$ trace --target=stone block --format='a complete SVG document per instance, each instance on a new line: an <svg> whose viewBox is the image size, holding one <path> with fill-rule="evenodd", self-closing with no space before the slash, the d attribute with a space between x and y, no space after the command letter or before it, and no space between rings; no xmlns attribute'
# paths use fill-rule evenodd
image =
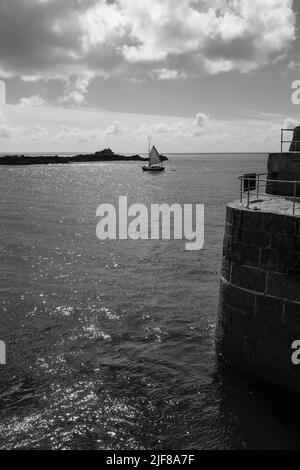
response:
<svg viewBox="0 0 300 470"><path fill-rule="evenodd" d="M231 260L227 258L223 258L221 273L222 277L227 281L230 282L231 276L231 268L232 264Z"/></svg>
<svg viewBox="0 0 300 470"><path fill-rule="evenodd" d="M253 245L259 247L268 247L270 244L270 236L268 233L264 232L260 232L249 230L245 230L241 231L237 234L236 241L240 243L244 243L249 245Z"/></svg>
<svg viewBox="0 0 300 470"><path fill-rule="evenodd" d="M283 319L283 300L275 298L262 295L258 295L256 298L256 317L258 321L265 320L269 322L276 322L280 323Z"/></svg>
<svg viewBox="0 0 300 470"><path fill-rule="evenodd" d="M242 223L243 215L243 211L242 211L239 209L233 207L227 206L226 221L229 225L233 225L232 226L235 231L240 229L239 228L241 227Z"/></svg>
<svg viewBox="0 0 300 470"><path fill-rule="evenodd" d="M295 331L300 330L300 303L286 301L284 304L284 323L289 326L295 328ZM300 340L300 335L299 338L294 338Z"/></svg>
<svg viewBox="0 0 300 470"><path fill-rule="evenodd" d="M257 267L259 263L260 251L260 247L253 245L248 245L250 244L236 242L232 236L227 233L224 238L223 249L223 254L224 258L237 263L246 265L251 266Z"/></svg>
<svg viewBox="0 0 300 470"><path fill-rule="evenodd" d="M268 345L270 350L275 349L286 348L286 350L292 351L291 347L293 342L298 339L300 339L300 330L299 332L294 328L283 324L275 323L269 322L271 323L266 324L265 335L265 340Z"/></svg>
<svg viewBox="0 0 300 470"><path fill-rule="evenodd" d="M221 281L220 298L221 304L224 303L232 307L247 313L254 315L255 294L248 292L243 289L234 286L224 281Z"/></svg>
<svg viewBox="0 0 300 470"><path fill-rule="evenodd" d="M234 260L232 261L235 261L240 264L243 264L249 266L258 267L259 263L260 253L260 249L258 246L245 244L246 243L240 243L235 245L235 250L236 256Z"/></svg>
<svg viewBox="0 0 300 470"><path fill-rule="evenodd" d="M286 253L290 252L295 250L296 242L296 238L293 234L272 233L270 237L271 242L270 247L276 250L279 250Z"/></svg>
<svg viewBox="0 0 300 470"><path fill-rule="evenodd" d="M232 267L231 278L231 282L236 286L249 290L257 292L265 292L266 274L264 271L250 267L241 266L235 263Z"/></svg>
<svg viewBox="0 0 300 470"><path fill-rule="evenodd" d="M254 316L250 316L236 309L236 310L232 311L231 316L231 330L236 334L242 335L242 336L255 338L258 341L264 341L265 337L265 330L266 326L263 321L258 321Z"/></svg>
<svg viewBox="0 0 300 470"><path fill-rule="evenodd" d="M297 302L300 302L300 277L293 277L282 274L269 273L267 283L267 294L279 298Z"/></svg>
<svg viewBox="0 0 300 470"><path fill-rule="evenodd" d="M225 334L220 336L218 340L218 348L222 353L222 354L227 360L231 361L235 364L239 363L244 364L247 359L248 353L245 336L239 334L235 332L230 332L230 334Z"/></svg>
<svg viewBox="0 0 300 470"><path fill-rule="evenodd" d="M297 216L296 223L297 224L296 237L299 239L296 241L300 243L300 218L298 217Z"/></svg>
<svg viewBox="0 0 300 470"><path fill-rule="evenodd" d="M296 219L294 216L282 215L283 214L266 213L264 216L264 231L272 233L288 234L289 237L296 235Z"/></svg>
<svg viewBox="0 0 300 470"><path fill-rule="evenodd" d="M277 250L270 249L262 249L261 255L260 268L267 271L271 271L279 273L285 273L285 274L289 272L290 264L290 254L286 254Z"/></svg>
<svg viewBox="0 0 300 470"><path fill-rule="evenodd" d="M300 235L299 233L295 239L294 243L294 247L297 252L300 252L300 236L298 235ZM299 226L298 229L296 230L299 230Z"/></svg>
<svg viewBox="0 0 300 470"><path fill-rule="evenodd" d="M226 258L230 260L234 260L235 242L233 236L232 236L226 232L223 242L223 256Z"/></svg>
<svg viewBox="0 0 300 470"><path fill-rule="evenodd" d="M260 212L254 211L243 211L243 221L242 223L244 232L245 231L260 232L264 230L264 214Z"/></svg>

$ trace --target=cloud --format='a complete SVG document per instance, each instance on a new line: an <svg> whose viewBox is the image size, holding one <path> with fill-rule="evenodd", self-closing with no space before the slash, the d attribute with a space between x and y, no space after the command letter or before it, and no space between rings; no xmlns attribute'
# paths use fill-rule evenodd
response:
<svg viewBox="0 0 300 470"><path fill-rule="evenodd" d="M49 134L47 130L44 126L38 125L36 125L33 129L29 131L29 130L26 131L31 141L31 142L38 143L46 141L44 140L48 138L49 138Z"/></svg>
<svg viewBox="0 0 300 470"><path fill-rule="evenodd" d="M54 138L55 143L70 143L74 145L74 143L88 143L97 141L102 134L100 129L97 127L90 130L85 130L78 128L80 127L75 127L67 125L61 125L59 131Z"/></svg>
<svg viewBox="0 0 300 470"><path fill-rule="evenodd" d="M181 78L185 78L185 75L182 73L180 73L176 70L171 70L166 68L162 68L160 69L156 69L150 72L149 75L150 77L155 78L158 80L173 80Z"/></svg>
<svg viewBox="0 0 300 470"><path fill-rule="evenodd" d="M141 135L147 137L161 137L175 135L182 135L190 126L185 124L180 121L175 121L167 123L161 122L155 122L148 124L143 124L139 126L136 130L136 135Z"/></svg>
<svg viewBox="0 0 300 470"><path fill-rule="evenodd" d="M77 153L91 153L106 146L110 141L114 151L118 153L139 153L147 151L147 139L149 134L153 136L153 141L161 153L172 152L185 153L187 148L192 152L245 152L254 151L267 153L278 150L278 130L282 127L286 117L282 114L262 113L253 113L249 118L228 119L218 118L214 116L206 120L204 125L200 128L196 123L196 117L186 117L147 115L106 112L86 109L76 110L70 110L52 106L42 108L38 107L32 108L29 114L27 108L20 106L4 106L0 108L5 115L0 118L1 152L21 152L26 153L39 151L50 152L74 152L75 148ZM109 129L121 129L122 133L118 138L110 138L104 133ZM290 115L290 119L297 123L297 116ZM197 113L206 116L203 112Z"/></svg>
<svg viewBox="0 0 300 470"><path fill-rule="evenodd" d="M5 105L6 103L6 85L4 81L0 80L0 105Z"/></svg>
<svg viewBox="0 0 300 470"><path fill-rule="evenodd" d="M298 126L300 125L300 120L299 120L292 118L287 118L284 123L283 126L285 129L293 129Z"/></svg>
<svg viewBox="0 0 300 470"><path fill-rule="evenodd" d="M12 138L12 131L8 126L0 124L0 139L8 139Z"/></svg>
<svg viewBox="0 0 300 470"><path fill-rule="evenodd" d="M201 113L196 114L195 125L199 127L203 127L204 125L210 118L208 115Z"/></svg>
<svg viewBox="0 0 300 470"><path fill-rule="evenodd" d="M123 44L122 49L123 55L128 62L137 66L142 64L159 69L160 63L163 68L174 71L185 76L194 76L204 71L214 74L224 71L235 70L247 72L264 65L287 50L289 46L295 38L295 16L293 12L291 0L254 0L250 2L246 0L182 0L178 1L167 0L119 0L131 28L131 37L136 40L136 45Z"/></svg>
<svg viewBox="0 0 300 470"><path fill-rule="evenodd" d="M210 117L202 113L198 113L194 121L190 119L184 121L171 120L173 121L165 123L163 122L159 122L148 124L143 124L138 127L136 131L136 135L141 135L155 137L166 137L179 138L177 137L186 138L192 138L197 139L203 135L204 128Z"/></svg>
<svg viewBox="0 0 300 470"><path fill-rule="evenodd" d="M110 126L106 129L105 134L107 136L113 136L117 137L122 135L123 133L122 127L119 121L114 121L111 126Z"/></svg>
<svg viewBox="0 0 300 470"><path fill-rule="evenodd" d="M7 125L7 122L3 112L0 107L0 138L1 140L5 139L9 139L12 138L13 133L12 128Z"/></svg>
<svg viewBox="0 0 300 470"><path fill-rule="evenodd" d="M58 100L59 104L71 104L80 105L86 103L85 96L87 94L89 86L94 77L94 73L88 72L76 77L71 79L67 81L65 93Z"/></svg>
<svg viewBox="0 0 300 470"><path fill-rule="evenodd" d="M33 95L29 97L24 97L20 99L19 104L22 106L37 106L41 107L47 105L47 103L41 96L37 94L38 95Z"/></svg>
<svg viewBox="0 0 300 470"><path fill-rule="evenodd" d="M58 78L65 81L67 90L61 101L82 104L88 87L94 76L110 77L115 76L136 79L151 78L161 80L168 80L194 76L204 73L214 74L234 70L245 73L256 69L285 55L295 38L295 17L292 0L203 0L10 0L1 0L0 5L0 77L20 76L25 80L51 79Z"/></svg>

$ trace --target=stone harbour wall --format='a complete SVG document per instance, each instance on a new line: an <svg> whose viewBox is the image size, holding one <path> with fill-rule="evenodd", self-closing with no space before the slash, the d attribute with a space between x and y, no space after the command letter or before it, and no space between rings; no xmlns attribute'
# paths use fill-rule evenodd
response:
<svg viewBox="0 0 300 470"><path fill-rule="evenodd" d="M226 227L225 231L216 341L217 350L226 360L258 377L278 384L300 393L300 367L292 364L292 343L296 340L300 340L300 218L295 216L246 209L237 203L227 206Z"/></svg>
<svg viewBox="0 0 300 470"><path fill-rule="evenodd" d="M299 181L299 185L297 185L296 192L297 196L300 196L300 153L294 152L287 152L285 153L273 153L269 154L268 165L268 179L273 181L267 183L266 192L267 194L278 195L294 196L294 184L289 182ZM279 183L274 180L284 181Z"/></svg>

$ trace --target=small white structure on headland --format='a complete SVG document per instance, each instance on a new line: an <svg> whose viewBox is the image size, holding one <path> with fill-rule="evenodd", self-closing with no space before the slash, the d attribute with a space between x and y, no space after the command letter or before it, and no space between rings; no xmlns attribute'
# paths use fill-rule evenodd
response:
<svg viewBox="0 0 300 470"><path fill-rule="evenodd" d="M6 85L4 81L2 80L0 80L0 105L5 105L6 103Z"/></svg>

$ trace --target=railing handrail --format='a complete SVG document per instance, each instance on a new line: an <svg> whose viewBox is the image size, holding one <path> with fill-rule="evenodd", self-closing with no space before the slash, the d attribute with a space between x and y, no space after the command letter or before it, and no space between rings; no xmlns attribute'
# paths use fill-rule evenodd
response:
<svg viewBox="0 0 300 470"><path fill-rule="evenodd" d="M247 180L245 179L253 180L253 178L249 177L246 178L246 176L249 174L245 175L247 174L241 176L240 175L238 179L243 179ZM256 177L259 176L263 176L268 175L268 172L263 172L265 173L255 173ZM254 173L253 174L254 176Z"/></svg>
<svg viewBox="0 0 300 470"><path fill-rule="evenodd" d="M260 179L260 182L280 183L281 183L300 184L300 180L276 180L270 179L266 178L268 179ZM244 181L254 181L254 178L241 176L238 178L241 179ZM259 176L259 174L256 175Z"/></svg>
<svg viewBox="0 0 300 470"><path fill-rule="evenodd" d="M300 180L276 180L269 178L261 178L264 176L268 175L268 173L255 173L251 174L245 174L239 177L240 183L240 201L243 205L243 194L247 193L247 209L250 205L250 193L255 191L257 199L259 198L259 193L263 186L267 188L268 184L292 184L294 189L293 196L289 196L291 198L293 198L293 215L295 215L296 203L299 198L297 198L297 185L300 185ZM247 187L244 183L247 182L256 183L251 185L249 183ZM277 197L281 197L278 194ZM288 197L288 196L282 196L283 197Z"/></svg>

